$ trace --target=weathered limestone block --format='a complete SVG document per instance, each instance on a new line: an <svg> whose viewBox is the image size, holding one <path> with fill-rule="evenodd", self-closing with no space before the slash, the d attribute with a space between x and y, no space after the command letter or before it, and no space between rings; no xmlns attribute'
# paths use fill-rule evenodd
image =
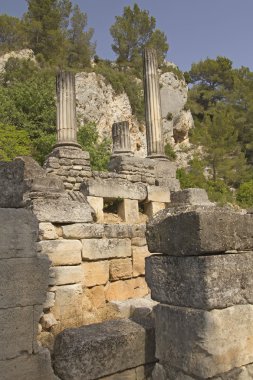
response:
<svg viewBox="0 0 253 380"><path fill-rule="evenodd" d="M94 179L90 179L85 181L82 185L80 191L82 191L85 195L90 196L101 197L107 199L115 199L122 198L135 199L141 201L146 200L147 193L146 186L140 183L136 184L125 180L113 178L104 179L100 178L96 178Z"/></svg>
<svg viewBox="0 0 253 380"><path fill-rule="evenodd" d="M168 363L173 367L179 368L185 373L203 379L211 378L215 376L226 372L230 370L253 362L253 305L239 305L230 307L225 309L208 311L197 309L190 309L171 306L159 305L155 307L156 329L156 356L162 362Z"/></svg>
<svg viewBox="0 0 253 380"><path fill-rule="evenodd" d="M0 208L15 208L22 207L23 203L24 183L23 178L24 180L24 163L19 160L11 162L0 162L0 176L1 180L0 181Z"/></svg>
<svg viewBox="0 0 253 380"><path fill-rule="evenodd" d="M122 219L124 221L129 224L133 224L138 223L139 219L139 212L138 201L136 200L129 199L125 199L121 202L120 203L118 209L118 214Z"/></svg>
<svg viewBox="0 0 253 380"><path fill-rule="evenodd" d="M88 296L93 306L98 309L102 307L105 307L106 298L105 297L105 290L104 286L96 286L87 290Z"/></svg>
<svg viewBox="0 0 253 380"><path fill-rule="evenodd" d="M60 147L56 147L50 155L51 158L51 156L56 157L60 159L69 159L69 161L65 161L71 164L71 160L75 160L75 164L79 165L83 161L78 161L81 160L85 161L90 159L90 157L89 152L81 150L80 148L72 146L58 146ZM61 161L61 164L63 164L63 161Z"/></svg>
<svg viewBox="0 0 253 380"><path fill-rule="evenodd" d="M145 203L144 206L145 213L149 218L153 218L156 213L164 209L165 209L166 205L165 203L157 202L152 201L152 202Z"/></svg>
<svg viewBox="0 0 253 380"><path fill-rule="evenodd" d="M0 361L17 357L22 351L31 354L33 350L33 326L34 322L33 318L33 306L27 306L25 307L21 307L5 309L0 309L0 340L1 344L0 357Z"/></svg>
<svg viewBox="0 0 253 380"><path fill-rule="evenodd" d="M131 258L126 258L124 259L116 259L110 260L110 280L114 280L113 281L122 279L126 279L132 277L133 268L132 267L132 262Z"/></svg>
<svg viewBox="0 0 253 380"><path fill-rule="evenodd" d="M128 280L131 281L133 285L134 289L134 298L144 297L148 295L149 293L149 289L145 280L145 277L139 277Z"/></svg>
<svg viewBox="0 0 253 380"><path fill-rule="evenodd" d="M39 233L41 240L53 240L58 238L58 236L56 232L56 229L52 223L40 223L39 226Z"/></svg>
<svg viewBox="0 0 253 380"><path fill-rule="evenodd" d="M52 264L56 266L61 265L73 265L81 263L81 255L82 245L80 241L76 240L52 240L48 241L42 241L38 243L42 251L42 254L46 254L52 262Z"/></svg>
<svg viewBox="0 0 253 380"><path fill-rule="evenodd" d="M207 192L203 189L197 188L190 188L175 192L171 192L171 203L174 204L182 204L201 205L212 205L208 198Z"/></svg>
<svg viewBox="0 0 253 380"><path fill-rule="evenodd" d="M43 328L46 329L50 329L52 326L57 325L57 322L53 314L51 313L46 313L45 315L44 313L40 320L40 322Z"/></svg>
<svg viewBox="0 0 253 380"><path fill-rule="evenodd" d="M68 284L81 283L83 276L81 265L78 265L74 266L67 266L51 267L50 269L50 273L51 281L50 285L64 285Z"/></svg>
<svg viewBox="0 0 253 380"><path fill-rule="evenodd" d="M55 372L63 380L90 380L119 372L131 368L137 367L146 363L151 363L155 361L154 354L154 331L152 325L148 323L144 326L129 320L115 320L99 324L95 324L77 329L69 329L59 334L56 338L54 350L55 358Z"/></svg>
<svg viewBox="0 0 253 380"><path fill-rule="evenodd" d="M103 209L104 205L104 201L102 197L99 197L87 196L87 200L93 209L94 209L96 217L96 221L100 223L102 223L104 219L104 214Z"/></svg>
<svg viewBox="0 0 253 380"><path fill-rule="evenodd" d="M94 260L114 258L118 257L118 258L131 256L131 239L117 239L111 238L113 239L82 239L82 255L83 259L90 260Z"/></svg>
<svg viewBox="0 0 253 380"><path fill-rule="evenodd" d="M101 261L93 262L83 262L82 265L82 282L84 286L91 287L98 285L102 285L106 284L109 279L109 261L105 260Z"/></svg>
<svg viewBox="0 0 253 380"><path fill-rule="evenodd" d="M7 209L2 208L0 211L0 258L30 257L35 256L36 254L36 243L38 232L38 224L36 219L29 210L21 209Z"/></svg>
<svg viewBox="0 0 253 380"><path fill-rule="evenodd" d="M132 226L128 224L105 224L104 227L104 236L108 238L130 238L132 235ZM146 233L144 232L143 232L144 234Z"/></svg>
<svg viewBox="0 0 253 380"><path fill-rule="evenodd" d="M135 277L146 274L145 273L145 258L149 256L150 254L147 248L147 246L144 246L140 247L132 247L132 251L133 267L133 276Z"/></svg>
<svg viewBox="0 0 253 380"><path fill-rule="evenodd" d="M146 260L146 279L151 289L152 299L167 304L186 307L191 307L199 309L206 309L223 308L234 305L241 304L253 303L253 252L243 252L245 253L191 257L152 256Z"/></svg>
<svg viewBox="0 0 253 380"><path fill-rule="evenodd" d="M134 284L132 280L126 280L124 281L120 280L114 282L108 283L105 290L105 294L107 301L123 301L134 297Z"/></svg>
<svg viewBox="0 0 253 380"><path fill-rule="evenodd" d="M175 209L169 209L157 215L154 219L150 221L147 231L147 239L150 252L155 252L164 253L169 255L182 256L200 255L204 253L213 253L224 252L230 250L253 250L253 237L252 233L253 227L253 214L243 214L227 208L192 206L188 207Z"/></svg>
<svg viewBox="0 0 253 380"><path fill-rule="evenodd" d="M147 242L145 236L143 237L135 237L131 239L131 242L132 246L142 247L143 246L147 245Z"/></svg>
<svg viewBox="0 0 253 380"><path fill-rule="evenodd" d="M140 316L140 315L144 316L151 315L153 308L157 303L149 298L144 298L140 297L142 298L137 298L131 299L124 301L114 301L110 302L110 304L120 316L122 318L133 318L136 316Z"/></svg>
<svg viewBox="0 0 253 380"><path fill-rule="evenodd" d="M43 304L43 309L48 309L54 306L55 300L55 293L50 291L48 293L47 291L46 299L44 303Z"/></svg>
<svg viewBox="0 0 253 380"><path fill-rule="evenodd" d="M104 225L102 224L91 224L87 223L87 224L76 223L74 224L66 225L62 226L62 229L63 237L67 239L76 239L95 238L99 238L103 236L104 230Z"/></svg>
<svg viewBox="0 0 253 380"><path fill-rule="evenodd" d="M169 189L165 187L155 186L147 186L147 200L148 202L153 201L151 202L169 203L170 201L170 191Z"/></svg>
<svg viewBox="0 0 253 380"><path fill-rule="evenodd" d="M38 257L34 258L25 258L5 259L1 260L0 269L0 308L27 306L34 304L42 304L45 299L46 291L48 284L48 279L45 274L48 272L49 264L49 260L45 257Z"/></svg>
<svg viewBox="0 0 253 380"><path fill-rule="evenodd" d="M51 360L49 352L47 349L41 349L39 353L35 355L28 355L24 353L17 357L10 360L0 361L0 368L1 380L11 380L15 379L22 380L60 380L54 373L51 364Z"/></svg>
<svg viewBox="0 0 253 380"><path fill-rule="evenodd" d="M88 203L82 203L75 201L68 200L67 198L61 198L57 199L33 199L32 205L33 211L37 218L40 222L63 223L84 223L93 221L93 217L94 211Z"/></svg>
<svg viewBox="0 0 253 380"><path fill-rule="evenodd" d="M60 328L61 330L68 327L75 326L80 326L82 323L82 288L81 284L72 284L70 285L65 285L57 287L56 292L55 300L55 304L53 308L52 307L52 312L57 320L59 321Z"/></svg>
<svg viewBox="0 0 253 380"><path fill-rule="evenodd" d="M148 364L150 365L143 366L139 366L135 368L127 370L108 376L101 378L101 380L151 380L151 374L153 370L154 366L154 364Z"/></svg>

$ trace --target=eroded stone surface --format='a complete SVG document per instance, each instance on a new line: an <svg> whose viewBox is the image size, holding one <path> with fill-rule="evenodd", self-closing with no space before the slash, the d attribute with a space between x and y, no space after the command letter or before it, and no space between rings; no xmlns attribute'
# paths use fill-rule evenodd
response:
<svg viewBox="0 0 253 380"><path fill-rule="evenodd" d="M244 253L232 254L191 257L153 256L149 257L146 261L146 279L149 285L153 299L162 303L179 306L193 307L200 309L206 309L223 308L238 304L253 304L253 252L242 252Z"/></svg>
<svg viewBox="0 0 253 380"><path fill-rule="evenodd" d="M119 257L118 258L131 256L131 239L116 239L82 239L82 255L83 259L92 260L106 259Z"/></svg>
<svg viewBox="0 0 253 380"><path fill-rule="evenodd" d="M229 371L237 367L253 362L253 305L239 305L220 310L205 311L203 310L161 305L155 307L156 329L156 357L163 362L168 363L173 367L179 368L184 372L202 379L211 378L215 376Z"/></svg>
<svg viewBox="0 0 253 380"><path fill-rule="evenodd" d="M96 324L82 327L78 329L67 329L56 337L54 350L55 356L55 371L62 380L90 380L94 379L148 363L154 362L154 331L151 324L144 326L128 320L116 320L107 322L100 324Z"/></svg>
<svg viewBox="0 0 253 380"><path fill-rule="evenodd" d="M148 225L147 234L147 240L150 252L159 252L174 256L183 256L200 255L204 253L215 253L224 252L230 250L249 250L253 249L253 238L252 234L253 226L253 215L236 212L231 209L219 207L186 206L181 208L169 209L159 213Z"/></svg>

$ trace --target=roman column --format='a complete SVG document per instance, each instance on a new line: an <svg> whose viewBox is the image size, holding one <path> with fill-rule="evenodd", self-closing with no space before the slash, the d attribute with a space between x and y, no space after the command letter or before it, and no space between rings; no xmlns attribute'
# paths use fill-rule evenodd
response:
<svg viewBox="0 0 253 380"><path fill-rule="evenodd" d="M162 123L161 110L160 87L159 89L158 68L157 57L155 49L148 48L144 48L143 55L144 81L144 89L145 111L146 126L147 148L147 153L148 157L152 158L161 157L165 158L164 149L164 144Z"/></svg>
<svg viewBox="0 0 253 380"><path fill-rule="evenodd" d="M69 145L80 146L77 143L76 111L75 79L75 74L71 72L60 71L57 75L56 80L57 106L57 146L62 145Z"/></svg>
<svg viewBox="0 0 253 380"><path fill-rule="evenodd" d="M129 125L128 121L124 121L120 122L117 122L112 125L112 130L113 150L113 155L132 155L130 138Z"/></svg>

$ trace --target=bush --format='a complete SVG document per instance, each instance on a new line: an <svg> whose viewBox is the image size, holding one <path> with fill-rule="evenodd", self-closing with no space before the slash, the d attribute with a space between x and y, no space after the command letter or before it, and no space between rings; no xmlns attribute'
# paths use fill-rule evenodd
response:
<svg viewBox="0 0 253 380"><path fill-rule="evenodd" d="M240 206L245 208L252 207L253 205L253 180L250 181L242 184L241 184L236 194L236 199L238 203Z"/></svg>
<svg viewBox="0 0 253 380"><path fill-rule="evenodd" d="M167 143L164 148L165 154L170 160L174 161L176 158L176 154L172 147L169 143Z"/></svg>

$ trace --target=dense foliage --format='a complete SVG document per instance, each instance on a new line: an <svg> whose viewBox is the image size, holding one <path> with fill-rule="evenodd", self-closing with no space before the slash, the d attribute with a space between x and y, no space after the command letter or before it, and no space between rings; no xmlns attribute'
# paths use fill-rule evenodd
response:
<svg viewBox="0 0 253 380"><path fill-rule="evenodd" d="M203 149L201 155L193 160L191 167L188 171L180 170L179 175L183 187L191 185L206 188L212 200L233 201L233 190L241 189L242 184L246 181L250 184L253 177L253 170L248 159L252 156L253 126L252 114L253 108L253 75L248 68L233 69L231 60L218 56L216 60L210 59L193 64L188 76L188 80L191 86L188 103L194 117L195 127L191 135L191 142L197 145L201 145ZM246 205L246 201L241 201L242 204Z"/></svg>
<svg viewBox="0 0 253 380"><path fill-rule="evenodd" d="M133 9L129 6L125 7L122 16L116 16L116 22L111 26L110 31L113 38L112 50L117 54L118 62L127 62L132 64L137 67L141 64L142 47L154 47L157 51L159 63L162 63L165 57L169 47L168 45L166 36L163 32L156 28L156 20L153 16L149 16L149 12L145 10L141 10L137 4L134 4Z"/></svg>

